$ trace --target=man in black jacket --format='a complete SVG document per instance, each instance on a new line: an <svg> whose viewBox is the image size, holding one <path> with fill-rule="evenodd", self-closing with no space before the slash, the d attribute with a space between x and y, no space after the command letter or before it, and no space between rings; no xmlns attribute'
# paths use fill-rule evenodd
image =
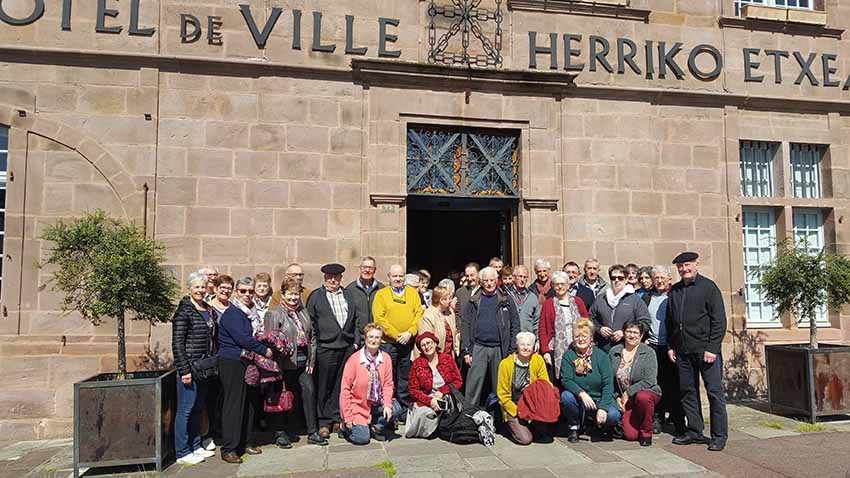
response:
<svg viewBox="0 0 850 478"><path fill-rule="evenodd" d="M466 398L472 403L478 405L483 397L487 397L483 392L486 376L490 377L491 391L495 391L498 377L499 362L515 350L515 339L520 330L520 326L518 312L513 302L497 285L498 274L494 268L486 267L479 273L481 289L474 293L465 309L464 320L461 326L461 354L469 369L466 382Z"/></svg>
<svg viewBox="0 0 850 478"><path fill-rule="evenodd" d="M363 343L363 329L368 323L372 322L372 305L374 297L378 290L384 287L384 284L379 281L375 278L376 270L376 262L374 258L370 256L366 256L361 259L359 267L359 277L355 280L348 284L345 288L346 293L357 310L358 318L355 330L355 345L359 348Z"/></svg>
<svg viewBox="0 0 850 478"><path fill-rule="evenodd" d="M724 449L728 433L728 421L724 401L721 344L726 332L726 318L722 294L714 282L698 273L698 254L691 252L682 252L673 261L681 278L669 291L665 324L668 337L668 356L677 366L680 383L681 402L687 421L687 432L673 439L673 443L679 445L709 442L709 451L720 451ZM705 385L710 408L711 441L703 436L704 422L701 409L697 373L701 376Z"/></svg>
<svg viewBox="0 0 850 478"><path fill-rule="evenodd" d="M326 264L320 269L324 276L324 282L322 286L312 291L307 301L306 309L310 317L317 341L315 374L318 422L320 437L327 439L333 426L340 424L339 398L342 374L346 359L354 349L355 331L358 316L356 307L341 286L342 274L346 268L339 264Z"/></svg>

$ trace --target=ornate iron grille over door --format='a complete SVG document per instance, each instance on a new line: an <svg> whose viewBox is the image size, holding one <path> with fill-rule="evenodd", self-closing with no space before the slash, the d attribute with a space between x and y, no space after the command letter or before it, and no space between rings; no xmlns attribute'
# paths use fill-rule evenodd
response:
<svg viewBox="0 0 850 478"><path fill-rule="evenodd" d="M440 195L467 197L497 197L514 198L519 197L519 134L498 130L480 130L458 129L410 126L407 131L407 189L409 194Z"/></svg>

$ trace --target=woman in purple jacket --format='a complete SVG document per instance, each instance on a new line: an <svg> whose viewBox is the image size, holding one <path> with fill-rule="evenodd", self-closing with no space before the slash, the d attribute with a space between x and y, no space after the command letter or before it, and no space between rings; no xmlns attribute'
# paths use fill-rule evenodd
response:
<svg viewBox="0 0 850 478"><path fill-rule="evenodd" d="M251 437L253 418L247 408L245 374L246 366L240 359L243 349L272 358L272 350L254 339L251 321L248 315L253 304L254 288L254 279L247 275L236 282L236 298L220 317L219 324L219 375L223 392L222 421L223 443L221 447L221 456L224 461L230 463L242 463L241 455L243 451L250 455L263 453L260 449L252 446L245 446L243 437ZM243 431L243 415L249 413L247 424L248 429Z"/></svg>

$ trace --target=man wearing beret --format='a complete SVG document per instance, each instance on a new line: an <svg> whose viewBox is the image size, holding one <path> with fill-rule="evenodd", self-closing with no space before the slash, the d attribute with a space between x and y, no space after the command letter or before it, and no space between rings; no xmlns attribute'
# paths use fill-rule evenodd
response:
<svg viewBox="0 0 850 478"><path fill-rule="evenodd" d="M333 426L340 422L339 399L343 366L348 356L352 351L355 338L355 326L357 319L357 309L341 287L342 274L345 270L344 266L337 264L326 264L321 269L323 276L323 285L312 291L307 301L306 308L311 319L317 340L315 373L317 408L320 437L327 439Z"/></svg>
<svg viewBox="0 0 850 478"><path fill-rule="evenodd" d="M682 252L673 261L681 278L669 291L665 324L668 337L668 358L676 364L679 377L681 401L687 421L687 432L673 439L674 444L681 445L709 443L708 451L720 451L724 449L728 434L728 422L724 400L721 343L726 332L726 318L722 294L714 282L698 273L698 254L691 252ZM698 386L698 374L702 377L709 401L711 436L709 441L703 434L704 426Z"/></svg>

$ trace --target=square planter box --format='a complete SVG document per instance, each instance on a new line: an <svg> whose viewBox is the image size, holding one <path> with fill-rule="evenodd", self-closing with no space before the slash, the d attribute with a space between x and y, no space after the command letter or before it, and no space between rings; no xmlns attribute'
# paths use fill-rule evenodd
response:
<svg viewBox="0 0 850 478"><path fill-rule="evenodd" d="M765 345L765 361L768 379L768 398L771 411L785 411L809 416L812 423L816 423L817 417L833 415L850 414L850 346L822 344L815 350L809 349L808 344L794 344L790 345Z"/></svg>
<svg viewBox="0 0 850 478"><path fill-rule="evenodd" d="M163 469L163 465L175 456L174 448L173 425L177 402L176 391L176 370L128 372L126 380L115 380L116 373L99 374L74 384L74 478L78 477L80 468L89 468L143 464L155 464L158 472Z"/></svg>

